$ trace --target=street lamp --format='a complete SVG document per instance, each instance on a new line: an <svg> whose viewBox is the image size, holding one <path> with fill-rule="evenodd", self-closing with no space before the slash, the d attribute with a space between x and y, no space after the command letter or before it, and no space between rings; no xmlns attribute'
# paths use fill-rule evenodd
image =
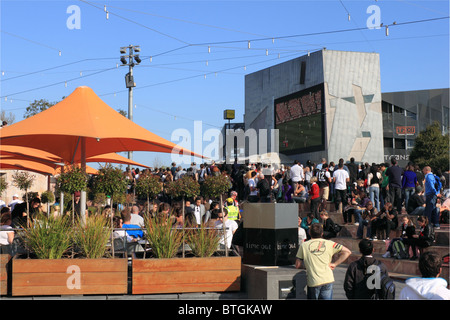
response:
<svg viewBox="0 0 450 320"><path fill-rule="evenodd" d="M125 76L125 82L126 86L129 90L128 99L128 119L133 121L133 107L132 109L133 101L133 89L136 85L134 81L133 72L133 66L140 64L142 60L138 57L140 56L133 53L140 52L140 46L129 45L129 46L120 48L120 54L122 54L120 60L123 66L129 66L129 72ZM128 158L132 161L132 153L130 150L128 153ZM126 54L128 48L128 56Z"/></svg>

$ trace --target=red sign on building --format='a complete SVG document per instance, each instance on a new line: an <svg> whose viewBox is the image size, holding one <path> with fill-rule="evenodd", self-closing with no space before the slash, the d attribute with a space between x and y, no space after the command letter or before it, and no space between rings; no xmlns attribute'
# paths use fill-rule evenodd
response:
<svg viewBox="0 0 450 320"><path fill-rule="evenodd" d="M396 130L397 135L414 135L415 133L415 126L398 126L397 125Z"/></svg>

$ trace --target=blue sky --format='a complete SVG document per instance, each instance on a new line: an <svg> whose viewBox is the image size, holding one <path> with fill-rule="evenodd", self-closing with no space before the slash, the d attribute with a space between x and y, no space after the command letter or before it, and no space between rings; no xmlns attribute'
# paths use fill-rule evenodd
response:
<svg viewBox="0 0 450 320"><path fill-rule="evenodd" d="M444 19L418 23L419 21L449 16L449 1L408 1L404 0L354 1L169 1L98 1L56 0L52 1L1 1L1 54L0 58L1 80L0 105L2 110L15 114L15 122L22 120L26 107L35 99L57 101L71 93L78 86L89 85L111 108L128 110L128 98L124 77L128 71L127 67L116 67L120 62L120 46L140 45L142 63L134 68L135 81L133 121L147 129L169 140L174 130L181 128L193 132L194 120L202 121L202 130L223 127L223 109L236 109L236 122L243 122L245 75L323 48L334 50L376 52L380 54L381 81L382 92L439 88L449 87L449 19ZM133 159L151 166L155 164L170 165L170 155L135 151ZM385 33L385 28L367 29L367 23L374 11L367 11L370 5L378 6L380 21L389 27L389 37ZM79 7L79 29L68 29L67 22L73 15L66 11L71 4ZM109 16L106 20L105 4Z"/></svg>

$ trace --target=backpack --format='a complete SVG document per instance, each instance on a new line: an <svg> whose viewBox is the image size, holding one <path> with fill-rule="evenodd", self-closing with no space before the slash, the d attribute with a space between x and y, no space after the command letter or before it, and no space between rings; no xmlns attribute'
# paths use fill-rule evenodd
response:
<svg viewBox="0 0 450 320"><path fill-rule="evenodd" d="M371 294L371 300L395 300L395 290L396 290L394 281L391 279L387 273L380 273L380 289L376 289L369 290ZM364 272L365 278L364 276L364 280L367 283L369 277L370 277L374 274L368 273L367 272L367 268ZM380 263L378 260L377 262L376 262L379 267Z"/></svg>
<svg viewBox="0 0 450 320"><path fill-rule="evenodd" d="M333 228L334 232L337 234L342 230L342 226L338 225L340 224L334 223Z"/></svg>
<svg viewBox="0 0 450 320"><path fill-rule="evenodd" d="M204 182L205 180L204 175L205 177L206 169L205 170L204 168L200 170L200 173L198 177L198 182Z"/></svg>
<svg viewBox="0 0 450 320"><path fill-rule="evenodd" d="M442 184L440 179L437 175L433 174L435 181L435 185L434 185L437 192L438 193L440 193L441 187L442 189Z"/></svg>
<svg viewBox="0 0 450 320"><path fill-rule="evenodd" d="M271 190L269 184L267 180L263 179L259 182L257 187L258 187L260 191L260 195L263 196L267 196L269 195Z"/></svg>
<svg viewBox="0 0 450 320"><path fill-rule="evenodd" d="M393 257L397 259L407 259L409 258L409 254L402 240L395 240L392 246L393 256Z"/></svg>

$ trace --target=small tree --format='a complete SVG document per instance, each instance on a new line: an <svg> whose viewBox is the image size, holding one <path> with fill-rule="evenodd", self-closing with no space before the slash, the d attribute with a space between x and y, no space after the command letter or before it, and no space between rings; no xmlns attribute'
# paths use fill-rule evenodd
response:
<svg viewBox="0 0 450 320"><path fill-rule="evenodd" d="M8 187L8 183L7 183L5 178L4 177L0 177L0 196Z"/></svg>
<svg viewBox="0 0 450 320"><path fill-rule="evenodd" d="M186 175L181 178L175 181L169 182L166 189L166 193L173 198L182 198L182 209L183 221L185 221L185 198L189 198L194 197L200 194L200 186L198 182L189 176ZM183 249L182 254L185 255L184 246L185 232L184 227L185 223L183 223Z"/></svg>
<svg viewBox="0 0 450 320"><path fill-rule="evenodd" d="M202 186L202 193L206 196L213 198L220 198L220 208L223 216L224 215L223 208L223 194L229 191L230 187L230 182L229 178L225 175L217 175L215 176L210 176L206 177L204 182ZM225 223L223 223L224 242L225 246L225 250L226 256L228 256L227 239Z"/></svg>
<svg viewBox="0 0 450 320"><path fill-rule="evenodd" d="M127 191L127 182L124 175L123 176L123 171L119 168L114 167L110 164L107 164L106 166L99 169L97 175L94 180L94 189L95 193L103 193L108 196L113 197L116 195L123 194Z"/></svg>
<svg viewBox="0 0 450 320"><path fill-rule="evenodd" d="M434 124L428 126L425 130L419 133L415 140L415 145L410 154L410 160L414 162L421 167L430 166L434 172L438 168L444 171L449 170L449 134L442 135L440 124L437 122L432 123Z"/></svg>
<svg viewBox="0 0 450 320"><path fill-rule="evenodd" d="M16 171L13 175L12 177L13 181L13 185L20 189L21 190L25 191L27 207L27 214L29 217L29 206L28 191L32 186L36 177L36 176L31 174L30 172L24 171Z"/></svg>
<svg viewBox="0 0 450 320"><path fill-rule="evenodd" d="M95 178L93 184L95 193L103 193L107 196L111 196L111 211L113 208L114 198L119 196L124 195L127 189L127 181L121 169L114 167L110 164L106 164L106 165L98 170L98 174ZM111 214L110 223L113 227L113 214ZM111 231L111 241L113 244L113 234ZM113 248L112 253L114 257L114 246Z"/></svg>
<svg viewBox="0 0 450 320"><path fill-rule="evenodd" d="M68 193L72 195L72 201L73 221L74 223L74 193L77 191L85 190L87 186L87 177L80 167L76 166L70 166L61 172L57 179L56 185L59 190L64 193ZM63 210L63 208L60 209Z"/></svg>
<svg viewBox="0 0 450 320"><path fill-rule="evenodd" d="M50 203L54 202L55 201L55 197L52 191L48 190L41 194L41 202L45 204L47 204L47 214L50 214Z"/></svg>
<svg viewBox="0 0 450 320"><path fill-rule="evenodd" d="M146 196L147 200L147 216L149 213L149 199L152 198L152 200L161 192L162 188L162 184L159 177L155 176L148 172L139 177L136 184L136 193L139 195Z"/></svg>

